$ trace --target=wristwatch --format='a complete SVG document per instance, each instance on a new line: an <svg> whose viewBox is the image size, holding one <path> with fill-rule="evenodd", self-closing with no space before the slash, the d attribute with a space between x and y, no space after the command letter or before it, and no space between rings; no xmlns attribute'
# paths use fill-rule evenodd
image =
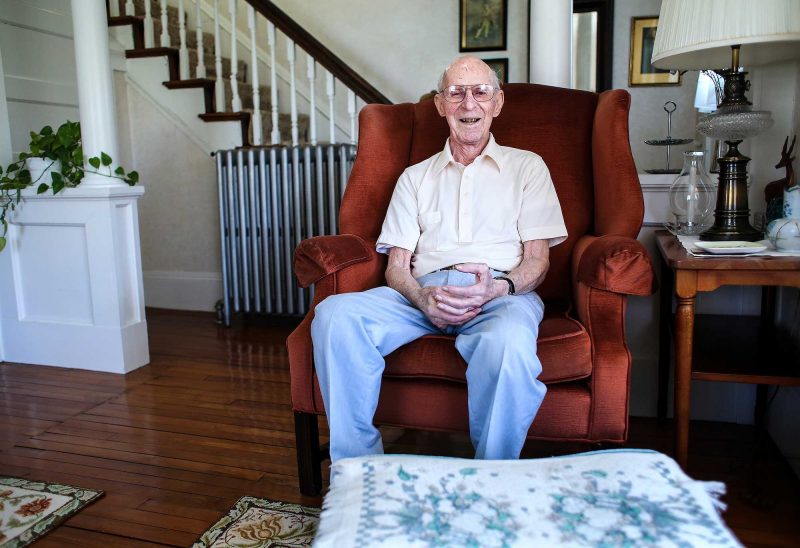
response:
<svg viewBox="0 0 800 548"><path fill-rule="evenodd" d="M499 280L503 280L507 282L509 287L508 295L515 295L515 287L514 283L510 278L501 276L497 277L493 279Z"/></svg>

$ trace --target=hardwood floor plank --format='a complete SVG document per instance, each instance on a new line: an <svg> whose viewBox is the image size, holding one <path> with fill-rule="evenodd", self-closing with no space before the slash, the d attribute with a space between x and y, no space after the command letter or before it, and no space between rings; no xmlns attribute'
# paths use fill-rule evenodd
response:
<svg viewBox="0 0 800 548"><path fill-rule="evenodd" d="M36 548L51 548L68 547L91 548L163 548L171 545L156 542L149 542L139 539L132 539L85 529L81 529L66 525L62 525L36 542Z"/></svg>

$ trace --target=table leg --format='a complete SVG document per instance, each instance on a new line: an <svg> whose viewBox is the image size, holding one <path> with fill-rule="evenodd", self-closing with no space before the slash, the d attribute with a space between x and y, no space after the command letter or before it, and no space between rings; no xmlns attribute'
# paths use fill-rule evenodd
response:
<svg viewBox="0 0 800 548"><path fill-rule="evenodd" d="M685 297L679 295L675 319L675 383L674 406L675 428L675 454L677 462L685 471L688 459L688 448L691 382L695 295Z"/></svg>
<svg viewBox="0 0 800 548"><path fill-rule="evenodd" d="M674 278L672 270L662 258L661 265L661 272L659 306L659 348L658 371L657 410L657 416L659 420L665 420L667 416L667 406L671 350L670 332L672 317L672 297L674 293Z"/></svg>

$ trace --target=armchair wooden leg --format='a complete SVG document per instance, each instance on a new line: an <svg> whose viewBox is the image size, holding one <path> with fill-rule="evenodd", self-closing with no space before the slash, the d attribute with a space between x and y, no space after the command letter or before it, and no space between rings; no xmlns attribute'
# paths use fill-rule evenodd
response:
<svg viewBox="0 0 800 548"><path fill-rule="evenodd" d="M296 447L300 491L303 495L312 496L319 495L322 488L321 465L322 458L320 448L317 416L313 414L294 412L295 423Z"/></svg>

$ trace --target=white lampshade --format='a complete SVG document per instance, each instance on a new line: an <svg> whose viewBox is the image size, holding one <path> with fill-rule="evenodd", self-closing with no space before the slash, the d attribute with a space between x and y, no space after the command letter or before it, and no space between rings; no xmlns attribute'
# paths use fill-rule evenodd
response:
<svg viewBox="0 0 800 548"><path fill-rule="evenodd" d="M800 0L662 0L652 59L653 66L663 69L718 69L731 67L731 46L741 44L739 64L745 66L761 65L774 62L800 58Z"/></svg>

